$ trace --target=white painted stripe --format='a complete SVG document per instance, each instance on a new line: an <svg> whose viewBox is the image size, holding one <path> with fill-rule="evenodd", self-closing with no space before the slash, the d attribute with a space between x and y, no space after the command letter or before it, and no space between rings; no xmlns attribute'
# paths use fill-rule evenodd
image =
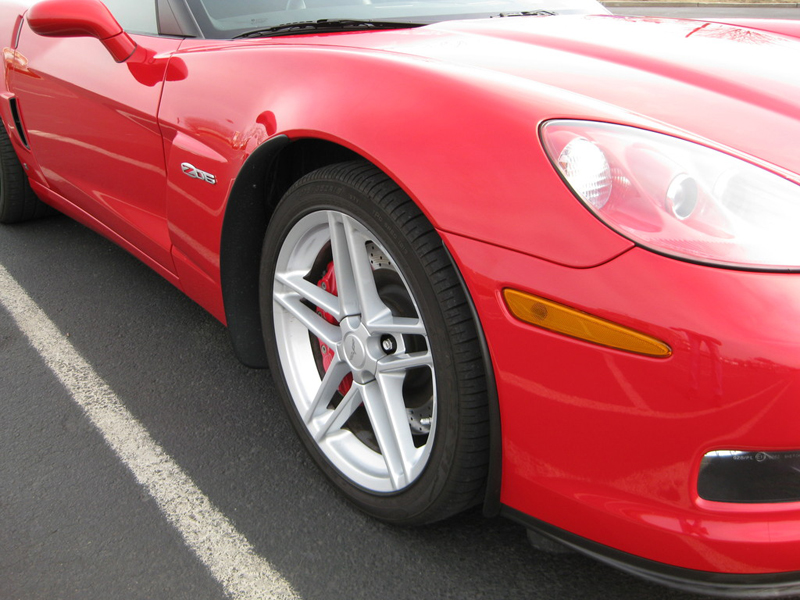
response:
<svg viewBox="0 0 800 600"><path fill-rule="evenodd" d="M186 543L222 585L229 596L237 600L294 600L300 598L269 562L258 556L249 542L211 502L173 460L151 437L147 431L125 407L116 395L6 270L0 264L0 301L10 313L21 330L115 452L154 499L170 523L179 531Z"/></svg>

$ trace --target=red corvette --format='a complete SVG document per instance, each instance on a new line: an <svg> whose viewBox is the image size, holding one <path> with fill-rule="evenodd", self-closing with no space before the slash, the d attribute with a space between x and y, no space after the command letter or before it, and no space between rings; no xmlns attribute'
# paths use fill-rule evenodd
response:
<svg viewBox="0 0 800 600"><path fill-rule="evenodd" d="M14 223L58 209L113 240L144 261L227 325L236 354L249 366L271 368L295 429L322 470L352 502L379 519L398 524L427 524L483 502L485 514L506 514L542 535L644 577L683 589L728 596L768 596L800 593L800 118L800 28L790 22L719 23L614 17L590 0L108 0L45 0L31 7L9 2L0 6L4 67L0 105L0 222Z"/></svg>

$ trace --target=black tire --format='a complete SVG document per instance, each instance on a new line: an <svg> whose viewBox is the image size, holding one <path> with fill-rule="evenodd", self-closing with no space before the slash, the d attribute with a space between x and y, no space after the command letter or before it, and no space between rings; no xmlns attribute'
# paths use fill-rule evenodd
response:
<svg viewBox="0 0 800 600"><path fill-rule="evenodd" d="M20 162L4 127L0 126L0 223L11 224L38 218L54 213L54 210L42 202L34 193L29 184L27 176Z"/></svg>
<svg viewBox="0 0 800 600"><path fill-rule="evenodd" d="M487 473L489 436L486 381L475 325L459 279L437 233L411 199L387 176L368 162L356 161L322 168L301 179L287 192L275 210L266 235L261 264L261 314L270 367L291 420L304 445L327 476L358 507L383 521L414 526L442 519L482 502ZM318 320L311 327L341 341L327 350L331 364L326 368L322 356L327 347L301 320L317 316L321 306L308 300L330 275L333 263L345 266L334 268L338 308L357 296L358 316L344 310L331 330ZM348 243L331 243L331 228L349 235ZM347 278L348 269L355 271L367 260L366 277ZM377 290L378 299L357 289L356 279ZM326 373L332 370L337 369L326 394L320 393ZM413 323L415 334L385 334ZM355 377L349 388L340 375L339 368ZM406 360L419 360L424 366L397 368ZM375 326L381 305L392 312ZM336 410L348 414L333 425ZM399 459L402 469L392 469Z"/></svg>

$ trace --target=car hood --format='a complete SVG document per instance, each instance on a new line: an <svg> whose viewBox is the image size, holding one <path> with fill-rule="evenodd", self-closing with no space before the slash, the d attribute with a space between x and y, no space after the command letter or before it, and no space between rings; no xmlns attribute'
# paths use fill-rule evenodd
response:
<svg viewBox="0 0 800 600"><path fill-rule="evenodd" d="M501 19L447 22L413 30L341 36L338 43L346 41L348 46L360 46L500 72L572 93L579 101L583 98L586 111L576 111L574 102L562 113L545 114L540 118L572 118L607 119L609 114L628 116L622 120L722 146L780 167L776 170L797 180L800 173L800 154L795 150L800 131L800 39L729 25L698 21L606 16L519 17ZM608 112L598 108L598 101L615 109Z"/></svg>

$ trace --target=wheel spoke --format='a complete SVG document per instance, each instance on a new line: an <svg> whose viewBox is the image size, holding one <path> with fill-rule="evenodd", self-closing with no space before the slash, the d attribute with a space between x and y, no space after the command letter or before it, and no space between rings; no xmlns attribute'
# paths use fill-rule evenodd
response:
<svg viewBox="0 0 800 600"><path fill-rule="evenodd" d="M342 380L349 370L345 362L337 356L328 368L324 375L314 398L310 404L303 418L306 423L310 424L320 411L325 409L337 390Z"/></svg>
<svg viewBox="0 0 800 600"><path fill-rule="evenodd" d="M378 379L363 386L362 394L372 427L385 462L394 489L400 489L412 481L412 470L416 451L408 422L408 417L402 394L404 375L381 375Z"/></svg>
<svg viewBox="0 0 800 600"><path fill-rule="evenodd" d="M354 280L358 301L359 309L363 322L369 327L370 323L391 319L391 312L381 299L378 292L366 244L370 240L361 230L356 221L348 217L344 217L344 227Z"/></svg>
<svg viewBox="0 0 800 600"><path fill-rule="evenodd" d="M297 294L291 293L275 293L274 298L285 310L299 320L309 331L323 342L330 347L334 347L341 342L341 331L338 326L329 323L322 317L309 307L302 303L301 299Z"/></svg>
<svg viewBox="0 0 800 600"><path fill-rule="evenodd" d="M339 311L342 317L358 315L360 311L357 291L347 239L347 235L345 231L344 216L338 213L330 212L328 216L328 220L331 239L331 247L338 294Z"/></svg>
<svg viewBox="0 0 800 600"><path fill-rule="evenodd" d="M320 442L328 435L341 429L352 415L359 407L363 401L359 385L353 385L334 410L329 413L321 422L317 428L313 428L313 423L309 423L309 428L316 442Z"/></svg>
<svg viewBox="0 0 800 600"><path fill-rule="evenodd" d="M398 335L427 335L424 324L421 319L404 317L391 316L390 318L384 318L370 323L372 333L384 333Z"/></svg>
<svg viewBox="0 0 800 600"><path fill-rule="evenodd" d="M315 444L339 475L370 494L401 492L418 481L428 463L439 456L434 450L437 417L436 376L428 328L419 307L414 281L425 291L424 273L410 256L406 274L390 252L402 231L383 241L376 234L395 229L390 215L376 221L354 217L358 209L344 200L342 208L332 196L308 210L284 201L278 209L283 217L273 222L286 224L265 242L274 258L273 295L272 300L274 332L265 332L265 342L273 342L297 416L295 424L310 443Z"/></svg>
<svg viewBox="0 0 800 600"><path fill-rule="evenodd" d="M314 284L306 280L302 272L286 273L276 274L275 280L299 294L302 298L331 315L339 322L343 317L340 308L340 303L338 298Z"/></svg>
<svg viewBox="0 0 800 600"><path fill-rule="evenodd" d="M433 357L429 350L404 354L396 354L387 356L378 361L378 373L394 373L420 367L433 367Z"/></svg>

